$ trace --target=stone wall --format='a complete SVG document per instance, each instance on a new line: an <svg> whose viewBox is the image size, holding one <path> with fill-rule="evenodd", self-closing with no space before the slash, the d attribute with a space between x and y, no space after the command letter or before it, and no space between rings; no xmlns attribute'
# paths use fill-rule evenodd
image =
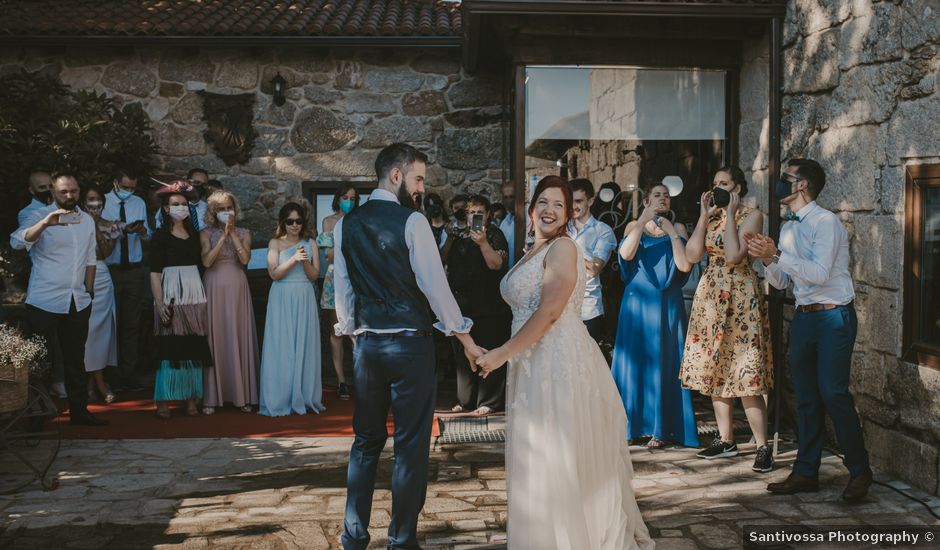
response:
<svg viewBox="0 0 940 550"><path fill-rule="evenodd" d="M818 203L837 212L850 232L852 271L856 285L859 331L854 358L852 384L874 463L934 493L938 492L940 439L940 371L900 362L902 331L902 296L905 164L940 162L940 3L936 0L906 0L892 3L863 0L797 0L790 2L784 32L784 85L782 143L784 158L802 156L819 160L827 171L827 184ZM752 166L758 166L766 146L763 142ZM742 149L746 145L742 127Z"/></svg>
<svg viewBox="0 0 940 550"><path fill-rule="evenodd" d="M373 159L383 146L396 140L412 143L429 154L428 189L448 197L458 192L481 192L494 198L509 166L503 81L490 74L465 75L458 51L319 49L165 49L145 48L124 50L21 50L0 54L0 71L24 68L55 74L72 87L106 93L123 103L140 102L154 123L154 137L162 153L158 162L163 173L183 175L194 166L204 167L237 196L245 212L244 224L255 232L255 246L264 244L272 232L278 209L290 198L301 196L303 181L374 181ZM249 163L227 167L204 138L203 101L200 90L225 94L254 93L254 127L258 134ZM278 73L287 80L286 104L277 107L272 101L270 79Z"/></svg>

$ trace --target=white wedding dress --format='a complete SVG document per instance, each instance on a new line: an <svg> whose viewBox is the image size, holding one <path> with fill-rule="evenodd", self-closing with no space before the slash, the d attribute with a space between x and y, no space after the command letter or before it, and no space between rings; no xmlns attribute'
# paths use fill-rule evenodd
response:
<svg viewBox="0 0 940 550"><path fill-rule="evenodd" d="M508 367L507 398L508 429L506 451L508 506L508 545L511 550L619 550L654 547L635 500L632 484L633 471L626 439L627 415L605 359L580 317L586 277L584 263L578 262L578 282L559 320L538 342L511 360ZM501 282L501 294L513 311L512 331L515 335L539 307L543 280L545 255L557 240L521 261Z"/></svg>

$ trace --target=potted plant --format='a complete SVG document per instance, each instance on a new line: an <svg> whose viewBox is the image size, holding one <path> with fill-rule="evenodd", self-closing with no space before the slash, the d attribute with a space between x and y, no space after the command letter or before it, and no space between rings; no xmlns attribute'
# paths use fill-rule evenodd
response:
<svg viewBox="0 0 940 550"><path fill-rule="evenodd" d="M28 397L29 376L31 372L38 372L47 353L46 347L43 338L36 336L29 338L24 337L18 329L5 324L0 324L0 414L21 409L27 405Z"/></svg>

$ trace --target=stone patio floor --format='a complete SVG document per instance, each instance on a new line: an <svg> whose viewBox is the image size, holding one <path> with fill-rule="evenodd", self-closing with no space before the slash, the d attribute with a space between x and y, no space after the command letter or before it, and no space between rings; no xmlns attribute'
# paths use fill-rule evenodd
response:
<svg viewBox="0 0 940 550"><path fill-rule="evenodd" d="M37 483L15 495L0 497L0 548L116 548L194 549L201 548L338 549L345 495L344 485L349 438L286 438L257 440L212 439L65 441L52 470L62 483L56 491L43 492ZM741 445L743 456L710 462L696 459L691 448L653 453L634 447L635 483L640 507L660 550L741 548L743 524L880 525L887 524L940 525L921 505L883 487L874 486L867 503L844 505L838 498L848 477L836 456L827 456L820 474L825 490L786 498L765 493L766 482L786 477L794 452L783 453L773 474L752 473L753 445ZM503 445L492 443L439 447L432 451L428 498L420 526L422 545L429 549L505 548L506 488ZM390 444L383 459L372 521L373 547L383 549L391 504L388 481L391 465ZM0 451L0 481L12 480L22 469L7 452ZM919 497L940 513L940 500L878 474L878 479Z"/></svg>

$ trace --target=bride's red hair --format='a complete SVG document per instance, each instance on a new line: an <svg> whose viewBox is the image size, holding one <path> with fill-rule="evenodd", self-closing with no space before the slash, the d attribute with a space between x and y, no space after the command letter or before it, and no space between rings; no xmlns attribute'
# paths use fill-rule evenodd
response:
<svg viewBox="0 0 940 550"><path fill-rule="evenodd" d="M565 203L565 210L566 220L551 239L566 235L569 223L574 219L573 202L573 194L570 185L564 178L554 175L550 175L542 178L538 183L533 194L528 210L530 220L534 212L535 206L539 198L546 190L554 188L560 189L563 195Z"/></svg>

